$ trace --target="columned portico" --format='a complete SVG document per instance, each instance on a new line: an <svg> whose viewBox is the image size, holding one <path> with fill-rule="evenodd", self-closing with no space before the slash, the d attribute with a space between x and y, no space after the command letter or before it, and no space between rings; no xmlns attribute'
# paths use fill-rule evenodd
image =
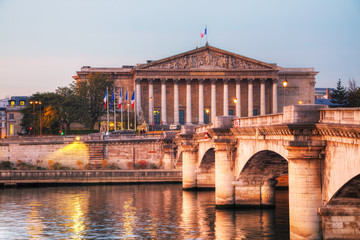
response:
<svg viewBox="0 0 360 240"><path fill-rule="evenodd" d="M191 112L192 114L191 107L191 79L189 78L190 79L186 79L186 124L190 124L192 123L192 119Z"/></svg>
<svg viewBox="0 0 360 240"><path fill-rule="evenodd" d="M261 83L260 88L260 115L264 115L266 114L265 107L265 80L267 79L262 79L264 78L260 79L260 85Z"/></svg>
<svg viewBox="0 0 360 240"><path fill-rule="evenodd" d="M215 122L216 112L216 82L217 80L213 78L212 80L211 78L211 122L213 123Z"/></svg>
<svg viewBox="0 0 360 240"><path fill-rule="evenodd" d="M273 109L272 113L275 114L278 112L278 99L277 86L278 78L273 78L272 81L272 100L273 104L272 102Z"/></svg>
<svg viewBox="0 0 360 240"><path fill-rule="evenodd" d="M204 124L204 79L198 79L199 85L199 124Z"/></svg>
<svg viewBox="0 0 360 240"><path fill-rule="evenodd" d="M240 84L241 80L239 77L237 80L236 78L236 100L237 98L236 105L236 114L234 114L238 117L241 117L241 88Z"/></svg>
<svg viewBox="0 0 360 240"><path fill-rule="evenodd" d="M174 85L174 123L175 125L179 125L179 92L178 87L179 79L173 79Z"/></svg>
<svg viewBox="0 0 360 240"><path fill-rule="evenodd" d="M248 116L251 117L253 116L253 80L254 79L250 78L248 80Z"/></svg>
<svg viewBox="0 0 360 240"><path fill-rule="evenodd" d="M140 78L136 78L135 83L136 83L135 90L135 110L137 115L139 115L139 113L141 110L141 80Z"/></svg>
<svg viewBox="0 0 360 240"><path fill-rule="evenodd" d="M224 90L223 93L223 114L224 116L228 116L228 87L229 79L223 79L223 85L224 83L223 90Z"/></svg>
<svg viewBox="0 0 360 240"><path fill-rule="evenodd" d="M162 78L161 81L161 118L162 124L166 125L167 123L167 113L166 109L167 105L166 100L166 79Z"/></svg>
<svg viewBox="0 0 360 240"><path fill-rule="evenodd" d="M154 115L153 116L154 108L154 102L153 85L153 79L149 78L151 79L148 79L149 89L149 125L153 125L152 124L154 121L153 117Z"/></svg>

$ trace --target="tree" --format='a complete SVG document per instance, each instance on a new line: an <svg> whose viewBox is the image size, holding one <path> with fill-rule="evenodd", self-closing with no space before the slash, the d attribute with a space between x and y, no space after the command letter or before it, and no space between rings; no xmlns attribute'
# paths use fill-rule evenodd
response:
<svg viewBox="0 0 360 240"><path fill-rule="evenodd" d="M82 81L77 83L76 90L77 95L79 95L84 103L87 109L87 113L89 114L89 127L93 130L95 125L101 116L105 114L106 110L104 107L104 103L103 101L107 86L109 89L109 95L110 97L113 88L114 82L108 75L104 75L100 73L96 73L94 74L90 74L87 81Z"/></svg>
<svg viewBox="0 0 360 240"><path fill-rule="evenodd" d="M350 79L349 80L349 87L347 93L347 106L352 107L360 107L360 88L358 87L356 82L354 78Z"/></svg>
<svg viewBox="0 0 360 240"><path fill-rule="evenodd" d="M80 96L76 94L76 88L74 84L70 84L70 87L59 87L56 91L56 93L59 97L58 113L60 125L65 125L67 130L69 130L71 123L85 123L87 118L87 111L86 104Z"/></svg>
<svg viewBox="0 0 360 240"><path fill-rule="evenodd" d="M345 106L347 102L347 95L346 88L341 85L341 80L339 79L337 83L337 87L332 91L331 95L332 99L331 101L333 104L337 104L341 106Z"/></svg>

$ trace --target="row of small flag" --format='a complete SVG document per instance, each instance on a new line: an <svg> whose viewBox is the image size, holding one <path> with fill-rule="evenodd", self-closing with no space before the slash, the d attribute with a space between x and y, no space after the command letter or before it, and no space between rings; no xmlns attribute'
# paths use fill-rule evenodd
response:
<svg viewBox="0 0 360 240"><path fill-rule="evenodd" d="M121 87L118 103L118 108L121 109L122 105L122 89ZM105 94L104 101L104 105L105 109L107 106L108 97L108 93L107 89ZM134 89L131 99L131 103L134 108L135 105L135 91ZM115 90L112 95L110 108L112 108L115 100ZM125 99L125 104L128 100L128 91L127 89Z"/></svg>

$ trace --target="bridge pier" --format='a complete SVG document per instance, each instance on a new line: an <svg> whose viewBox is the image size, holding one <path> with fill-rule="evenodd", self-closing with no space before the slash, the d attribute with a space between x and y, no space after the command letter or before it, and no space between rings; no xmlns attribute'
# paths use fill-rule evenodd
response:
<svg viewBox="0 0 360 240"><path fill-rule="evenodd" d="M264 207L268 208L275 207L275 186L278 181L271 179L265 181L256 179L241 179L241 180L234 182L235 186L235 205L238 207Z"/></svg>
<svg viewBox="0 0 360 240"><path fill-rule="evenodd" d="M194 189L197 188L197 176L196 172L197 164L197 148L189 145L183 145L183 158L182 156L183 164L183 189L188 190Z"/></svg>
<svg viewBox="0 0 360 240"><path fill-rule="evenodd" d="M216 203L216 207L220 208L233 207L235 202L234 197L235 190L233 184L234 178L233 171L233 167L232 150L230 144L226 142L216 143L215 146L215 187Z"/></svg>
<svg viewBox="0 0 360 240"><path fill-rule="evenodd" d="M322 189L321 168L321 163L320 152L324 149L324 145L319 144L315 145L310 142L290 142L289 146L284 147L288 150L289 170L289 197L290 239L322 239L321 222L321 218L318 212L318 208L322 205L321 196Z"/></svg>

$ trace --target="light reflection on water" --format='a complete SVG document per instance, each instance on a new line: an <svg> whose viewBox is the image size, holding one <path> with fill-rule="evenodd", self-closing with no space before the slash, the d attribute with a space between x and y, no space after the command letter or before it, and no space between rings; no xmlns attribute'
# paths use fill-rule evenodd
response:
<svg viewBox="0 0 360 240"><path fill-rule="evenodd" d="M150 185L122 185L100 186L81 186L34 188L0 189L0 239L222 239L289 239L289 233L287 191L277 192L277 208L262 210L255 209L239 210L215 210L215 193L210 191L192 192L182 191L181 184L154 184Z"/></svg>

